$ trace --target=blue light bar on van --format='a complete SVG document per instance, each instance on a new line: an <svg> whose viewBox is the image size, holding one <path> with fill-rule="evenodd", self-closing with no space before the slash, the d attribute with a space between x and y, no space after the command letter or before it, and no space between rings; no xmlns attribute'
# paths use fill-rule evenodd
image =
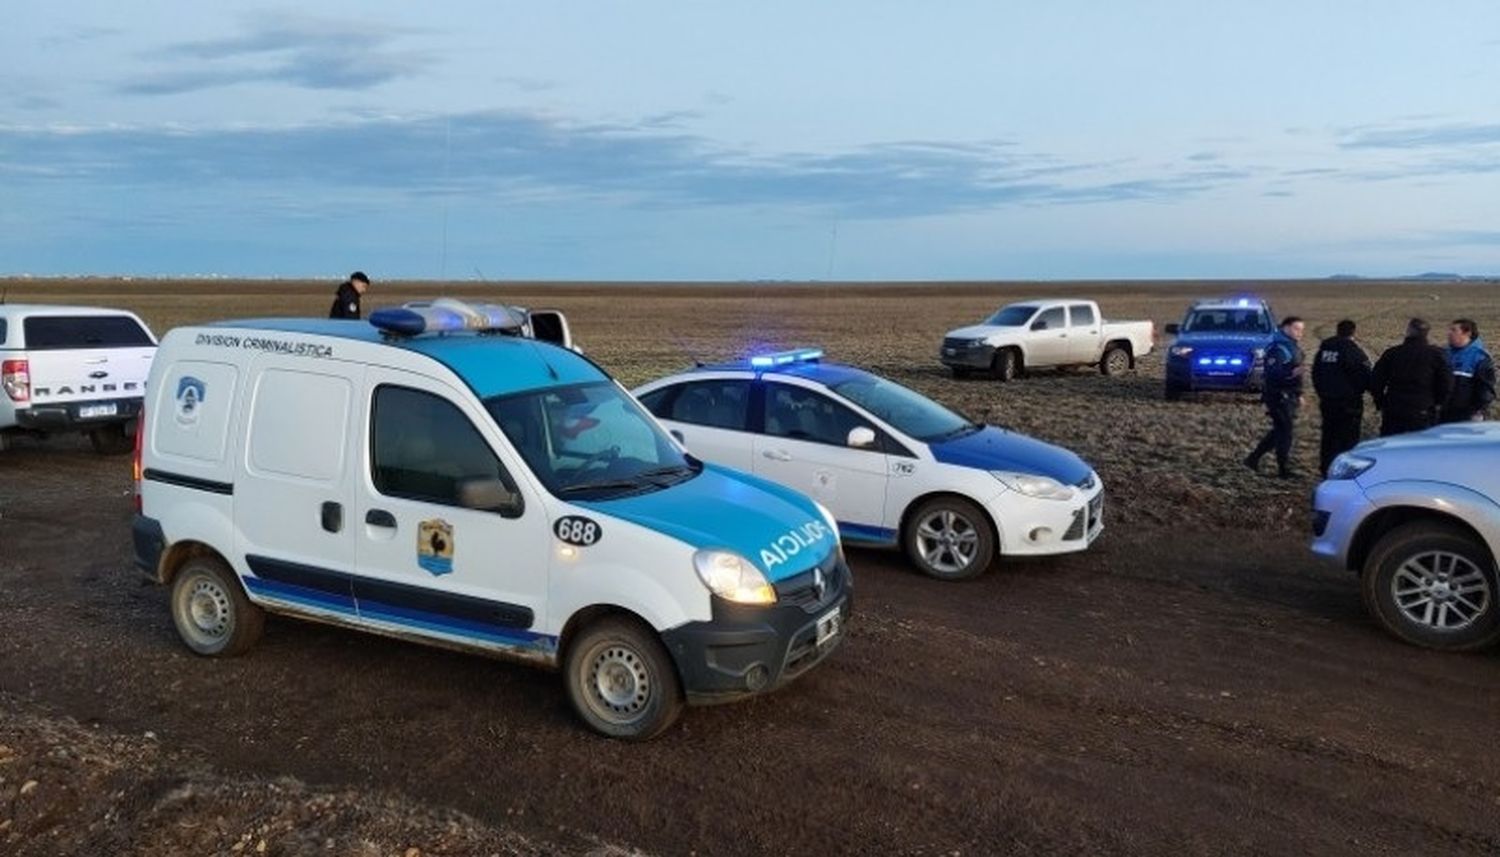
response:
<svg viewBox="0 0 1500 857"><path fill-rule="evenodd" d="M821 359L824 355L823 349L799 349L797 350L752 356L749 360L750 365L755 368L768 368L802 362L814 362Z"/></svg>
<svg viewBox="0 0 1500 857"><path fill-rule="evenodd" d="M472 304L448 298L441 298L428 302L410 303L400 307L383 308L373 312L369 320L371 325L385 332L397 335L412 336L427 333L441 333L469 331L514 333L522 328L522 320L510 307L497 304Z"/></svg>

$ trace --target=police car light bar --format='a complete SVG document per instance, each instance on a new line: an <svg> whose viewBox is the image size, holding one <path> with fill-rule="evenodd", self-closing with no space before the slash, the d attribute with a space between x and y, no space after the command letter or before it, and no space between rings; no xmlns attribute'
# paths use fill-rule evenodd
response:
<svg viewBox="0 0 1500 857"><path fill-rule="evenodd" d="M389 334L405 336L413 336L425 333L442 333L466 331L516 333L522 329L523 322L511 308L496 304L472 304L449 298L441 298L428 302L412 303L399 307L383 308L373 312L369 320L371 325Z"/></svg>
<svg viewBox="0 0 1500 857"><path fill-rule="evenodd" d="M750 365L755 368L767 368L801 362L814 362L821 359L824 355L823 349L799 349L797 350L752 356L749 360Z"/></svg>

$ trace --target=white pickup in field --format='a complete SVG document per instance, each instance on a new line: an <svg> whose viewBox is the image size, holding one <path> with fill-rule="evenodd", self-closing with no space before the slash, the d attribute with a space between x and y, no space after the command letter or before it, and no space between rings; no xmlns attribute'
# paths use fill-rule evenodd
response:
<svg viewBox="0 0 1500 857"><path fill-rule="evenodd" d="M1156 334L1152 321L1105 321L1096 302L1076 300L1036 300L1004 306L983 323L951 331L944 337L939 359L958 377L983 371L1002 381L1010 380L1026 369L1080 365L1099 366L1104 375L1119 375L1135 367L1136 360L1152 351Z"/></svg>

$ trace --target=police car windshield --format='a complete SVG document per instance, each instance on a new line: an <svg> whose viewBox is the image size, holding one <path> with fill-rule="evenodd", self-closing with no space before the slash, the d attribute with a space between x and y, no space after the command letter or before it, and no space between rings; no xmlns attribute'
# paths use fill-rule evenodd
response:
<svg viewBox="0 0 1500 857"><path fill-rule="evenodd" d="M1038 310L1036 305L1012 305L1000 309L987 320L986 324L994 326L1024 326Z"/></svg>
<svg viewBox="0 0 1500 857"><path fill-rule="evenodd" d="M1249 334L1270 333L1273 329L1270 317L1263 309L1257 308L1217 308L1191 310L1181 328L1183 333L1232 333Z"/></svg>
<svg viewBox="0 0 1500 857"><path fill-rule="evenodd" d="M981 427L916 392L890 381L872 375L842 382L831 387L833 391L879 418L906 435L922 441L931 441L949 438Z"/></svg>
<svg viewBox="0 0 1500 857"><path fill-rule="evenodd" d="M554 495L571 499L604 499L659 490L694 477L702 466L686 457L634 400L610 382L593 382L491 398L485 402L488 411L533 471Z"/></svg>

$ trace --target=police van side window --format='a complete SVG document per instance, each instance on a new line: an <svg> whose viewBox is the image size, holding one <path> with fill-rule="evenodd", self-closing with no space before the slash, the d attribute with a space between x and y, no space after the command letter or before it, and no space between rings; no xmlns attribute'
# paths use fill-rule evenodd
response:
<svg viewBox="0 0 1500 857"><path fill-rule="evenodd" d="M765 419L765 433L774 436L845 447L850 430L859 426L873 427L848 408L812 390L784 384L771 383L766 386Z"/></svg>
<svg viewBox="0 0 1500 857"><path fill-rule="evenodd" d="M663 418L694 425L739 431L746 429L751 387L749 380L724 379L692 382L681 385L667 408Z"/></svg>
<svg viewBox="0 0 1500 857"><path fill-rule="evenodd" d="M456 507L490 509L510 518L520 514L516 485L470 419L454 404L434 394L387 384L375 390L371 423L371 470L376 489L383 495ZM497 494L508 495L509 503L496 503Z"/></svg>

